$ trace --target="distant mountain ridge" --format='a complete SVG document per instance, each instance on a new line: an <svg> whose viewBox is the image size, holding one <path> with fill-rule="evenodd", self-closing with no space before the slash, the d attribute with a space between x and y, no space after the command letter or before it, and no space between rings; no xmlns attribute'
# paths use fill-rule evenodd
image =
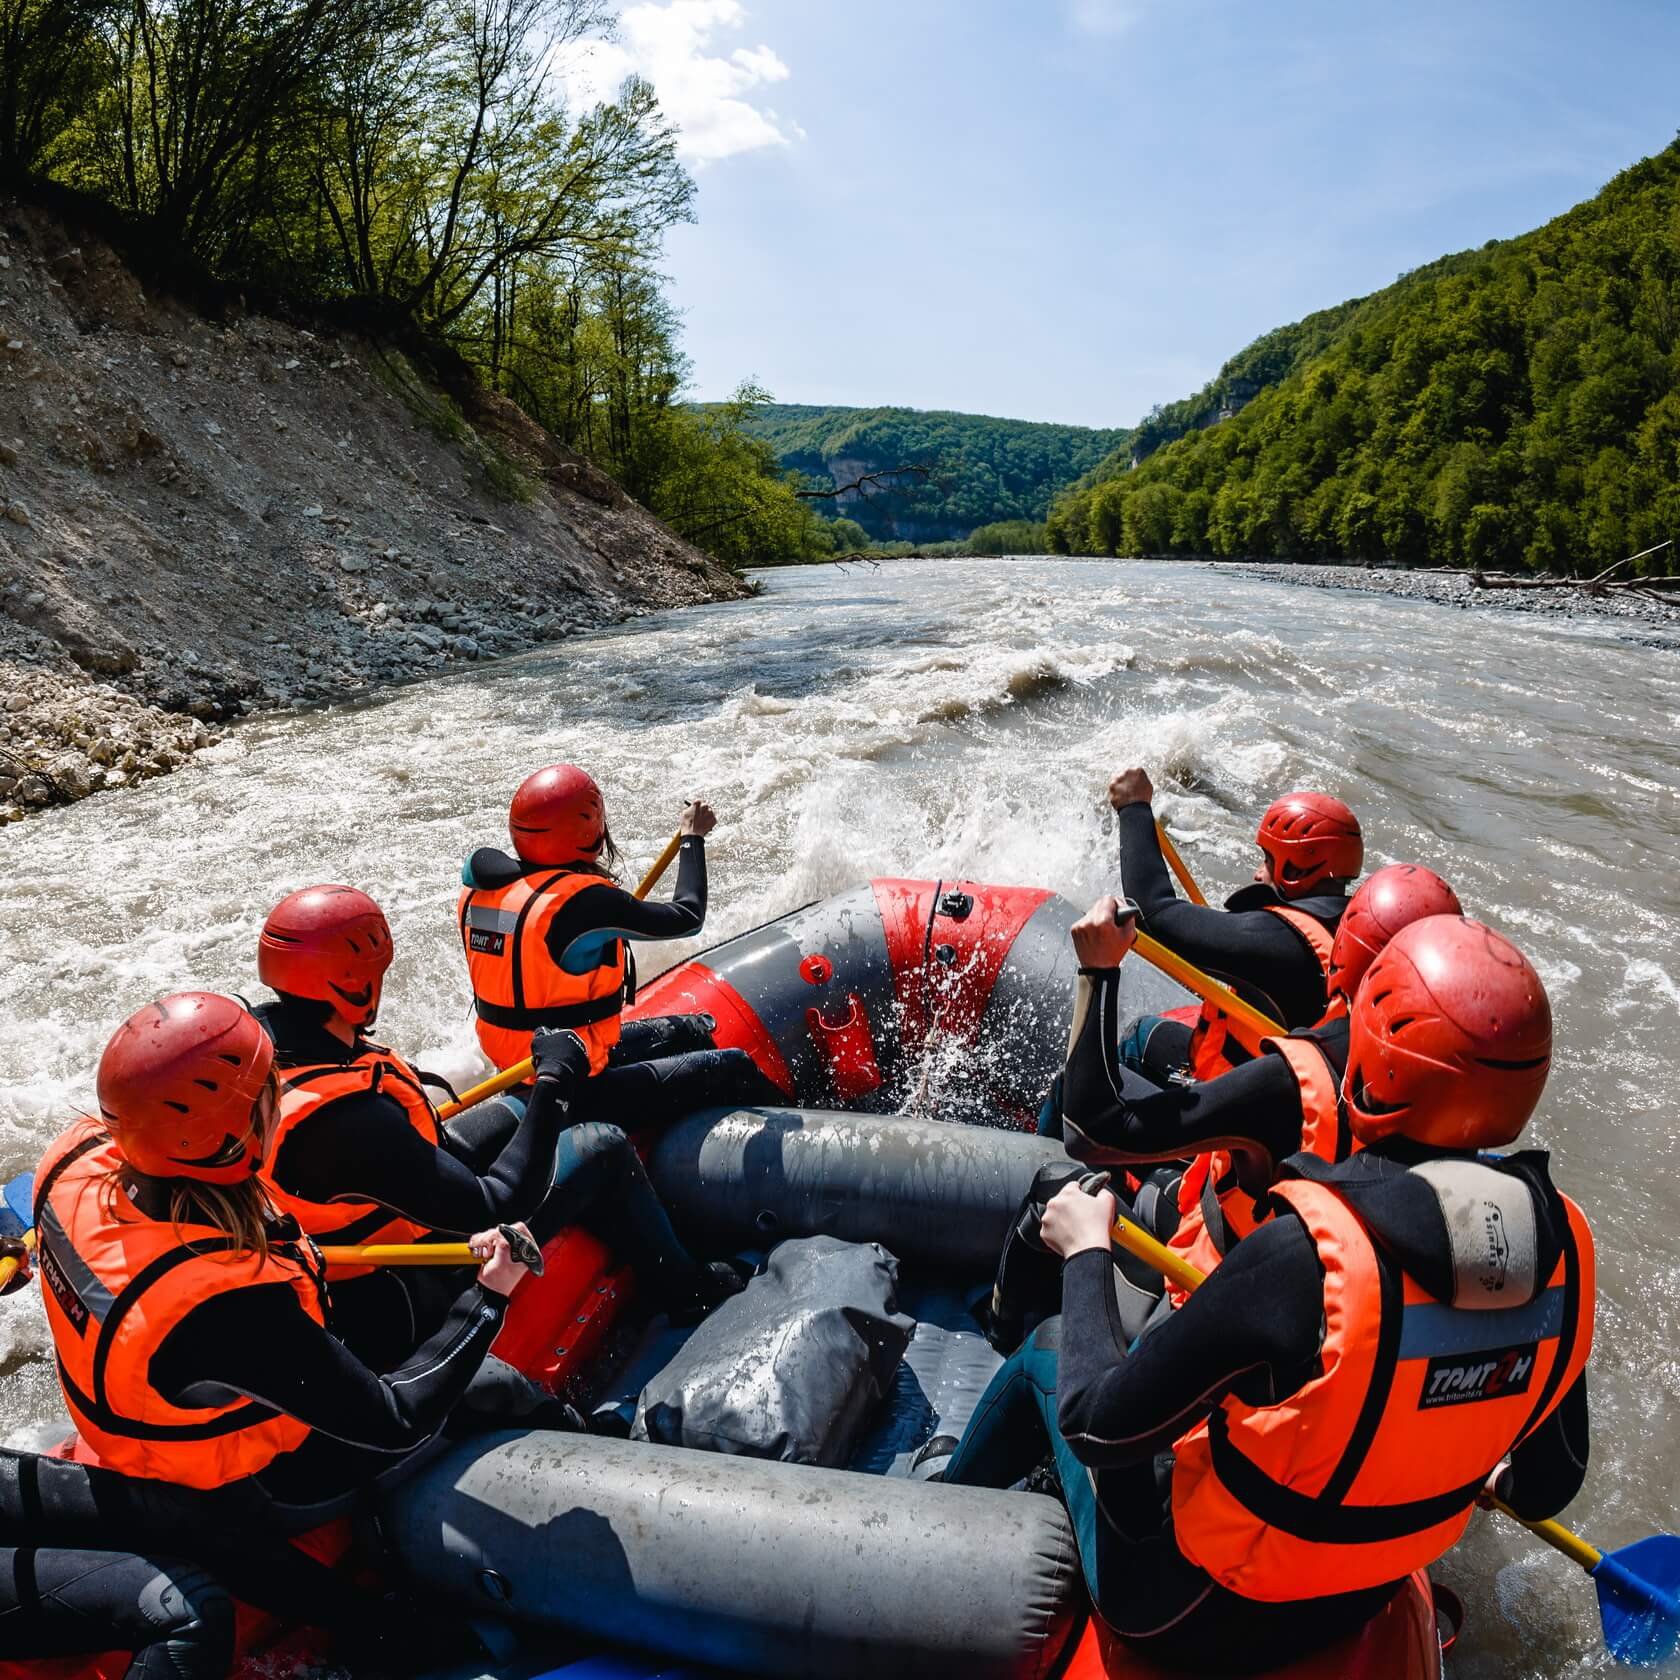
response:
<svg viewBox="0 0 1680 1680"><path fill-rule="evenodd" d="M855 520L873 540L931 542L964 537L978 527L1008 520L1042 521L1056 489L1079 477L1125 443L1130 434L1125 428L1101 429L934 410L769 404L754 409L744 429L772 444L783 467L822 483L842 485L869 473L916 464L933 469L927 479L907 477L894 486L849 492L824 505L826 511Z"/></svg>

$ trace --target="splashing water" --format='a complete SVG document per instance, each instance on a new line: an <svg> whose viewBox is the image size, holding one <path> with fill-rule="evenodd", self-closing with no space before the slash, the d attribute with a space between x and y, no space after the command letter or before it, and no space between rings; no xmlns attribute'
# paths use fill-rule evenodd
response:
<svg viewBox="0 0 1680 1680"><path fill-rule="evenodd" d="M598 775L631 879L669 836L685 798L704 793L718 807L706 944L877 874L1045 884L1083 903L1118 884L1106 780L1125 763L1150 767L1162 816L1214 897L1249 878L1254 824L1268 799L1298 785L1334 790L1362 814L1369 862L1429 862L1532 955L1552 992L1560 1050L1530 1142L1554 1151L1556 1177L1590 1212L1599 1245L1601 1303L1593 1368L1594 1464L1568 1522L1607 1548L1676 1524L1680 1197L1670 1167L1680 981L1680 662L1621 640L1613 629L1276 584L1228 569L1020 560L885 567L862 578L826 568L768 574L761 599L674 614L400 692L364 709L259 722L173 777L5 830L0 842L9 888L0 910L7 970L0 1002L0 1173L27 1169L68 1116L89 1103L96 1056L116 1021L151 996L194 984L253 994L255 927L279 895L315 880L343 880L371 890L388 911L398 948L381 1025L395 1043L451 1075L477 1065L452 914L460 859L476 845L503 843L507 796L530 767L567 757ZM1452 1660L1457 1677L1582 1676L1602 1668L1591 1585L1512 1526L1482 1517L1439 1572L1470 1604L1471 1623ZM12 1444L43 1444L64 1431L38 1306L21 1296L0 1307L0 1398ZM667 946L648 972L696 947ZM1145 973L1135 997L1162 995Z"/></svg>

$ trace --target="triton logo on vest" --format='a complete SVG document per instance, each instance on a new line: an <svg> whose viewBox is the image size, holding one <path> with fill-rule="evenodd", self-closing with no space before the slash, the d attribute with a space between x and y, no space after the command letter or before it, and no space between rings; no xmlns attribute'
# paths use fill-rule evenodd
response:
<svg viewBox="0 0 1680 1680"><path fill-rule="evenodd" d="M79 1333L85 1330L90 1314L89 1308L73 1288L49 1247L42 1244L37 1255L38 1269L73 1328Z"/></svg>
<svg viewBox="0 0 1680 1680"><path fill-rule="evenodd" d="M469 944L472 952L478 954L486 954L497 957L503 956L505 947L505 936L502 932L473 928L469 932Z"/></svg>
<svg viewBox="0 0 1680 1680"><path fill-rule="evenodd" d="M1539 1344L1531 1343L1503 1349L1480 1351L1472 1357L1459 1354L1435 1356L1427 1366L1418 1403L1419 1410L1501 1398L1527 1391L1533 1370Z"/></svg>

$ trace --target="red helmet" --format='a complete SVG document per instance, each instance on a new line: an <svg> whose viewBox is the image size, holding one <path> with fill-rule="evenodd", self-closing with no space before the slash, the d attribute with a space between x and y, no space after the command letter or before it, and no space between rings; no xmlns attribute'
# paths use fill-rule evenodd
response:
<svg viewBox="0 0 1680 1680"><path fill-rule="evenodd" d="M1376 871L1352 895L1339 921L1331 953L1327 979L1329 993L1351 1001L1366 971L1394 935L1409 924L1434 915L1460 916L1463 909L1453 889L1434 872L1422 866L1398 863Z"/></svg>
<svg viewBox="0 0 1680 1680"><path fill-rule="evenodd" d="M1333 796L1316 792L1294 792L1273 802L1262 817L1256 840L1270 862L1274 884L1286 899L1301 897L1326 879L1350 879L1358 874L1363 864L1363 840L1359 822L1349 807Z"/></svg>
<svg viewBox="0 0 1680 1680"><path fill-rule="evenodd" d="M377 1013L382 979L393 958L392 936L382 911L370 896L349 886L326 884L303 889L284 898L266 918L258 943L258 972L263 984L288 995L325 1002L354 1027L369 1024Z"/></svg>
<svg viewBox="0 0 1680 1680"><path fill-rule="evenodd" d="M1370 967L1356 995L1351 1014L1349 1055L1342 1088L1353 1133L1366 1144L1394 1133L1440 1148L1496 1148L1515 1140L1536 1106L1548 1076L1553 1028L1549 1003L1539 976L1517 947L1484 924L1439 914L1413 923L1394 936Z"/></svg>
<svg viewBox="0 0 1680 1680"><path fill-rule="evenodd" d="M555 867L598 859L606 840L604 803L598 786L587 773L573 765L558 764L540 770L525 778L512 799L509 816L509 832L518 857L528 863Z"/></svg>
<svg viewBox="0 0 1680 1680"><path fill-rule="evenodd" d="M157 1177L184 1177L221 1183L240 1182L257 1172L264 1143L255 1122L255 1107L268 1083L273 1062L273 1045L259 1023L234 1000L214 993L190 992L168 996L133 1013L109 1040L98 1067L97 1090L100 1112L122 1156L140 1172Z"/></svg>

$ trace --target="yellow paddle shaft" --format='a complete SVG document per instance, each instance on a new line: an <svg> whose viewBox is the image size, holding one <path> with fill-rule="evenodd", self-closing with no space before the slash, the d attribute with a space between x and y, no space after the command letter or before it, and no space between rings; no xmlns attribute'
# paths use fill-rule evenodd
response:
<svg viewBox="0 0 1680 1680"><path fill-rule="evenodd" d="M356 1246L325 1246L320 1251L328 1265L362 1265L408 1267L425 1266L479 1266L482 1262L464 1243L407 1244L375 1244Z"/></svg>
<svg viewBox="0 0 1680 1680"><path fill-rule="evenodd" d="M1132 1221L1122 1216L1117 1218L1111 1230L1112 1239L1120 1246L1187 1291L1192 1292L1204 1281L1205 1274L1174 1251L1145 1232ZM1582 1538L1554 1520L1530 1521L1521 1517L1501 1501L1495 1499L1491 1502L1496 1510L1521 1524L1549 1545L1590 1573L1602 1562L1602 1554Z"/></svg>
<svg viewBox="0 0 1680 1680"><path fill-rule="evenodd" d="M1155 825L1158 841L1165 860L1192 902L1200 906L1206 906L1207 900L1189 871L1171 838L1161 823L1157 820Z"/></svg>
<svg viewBox="0 0 1680 1680"><path fill-rule="evenodd" d="M1282 1034L1287 1030L1241 998L1227 986L1209 976L1139 929L1134 947L1138 954L1163 973L1217 1008L1227 1016L1231 1033L1253 1055L1261 1054L1261 1039Z"/></svg>
<svg viewBox="0 0 1680 1680"><path fill-rule="evenodd" d="M1602 1553L1580 1537L1554 1520L1531 1521L1524 1519L1497 1498L1491 1501L1495 1509L1523 1525L1549 1545L1591 1574L1602 1560Z"/></svg>
<svg viewBox="0 0 1680 1680"><path fill-rule="evenodd" d="M0 1289L9 1284L20 1268L21 1262L17 1257L8 1257L0 1260ZM25 1232L21 1239L26 1248L33 1254L36 1246L36 1232L31 1228Z"/></svg>
<svg viewBox="0 0 1680 1680"><path fill-rule="evenodd" d="M1187 1291L1192 1291L1204 1281L1205 1274L1179 1254L1147 1233L1133 1221L1123 1216L1118 1216L1110 1232L1114 1241L1168 1279Z"/></svg>
<svg viewBox="0 0 1680 1680"><path fill-rule="evenodd" d="M478 1085L471 1087L457 1100L441 1105L437 1111L439 1120L447 1120L469 1108L502 1092L525 1083L533 1073L533 1062L527 1058ZM673 836L635 890L633 896L639 900L645 898L665 872L679 851L683 836L680 830ZM414 1264L431 1263L416 1261L406 1262L394 1261L391 1264Z"/></svg>

